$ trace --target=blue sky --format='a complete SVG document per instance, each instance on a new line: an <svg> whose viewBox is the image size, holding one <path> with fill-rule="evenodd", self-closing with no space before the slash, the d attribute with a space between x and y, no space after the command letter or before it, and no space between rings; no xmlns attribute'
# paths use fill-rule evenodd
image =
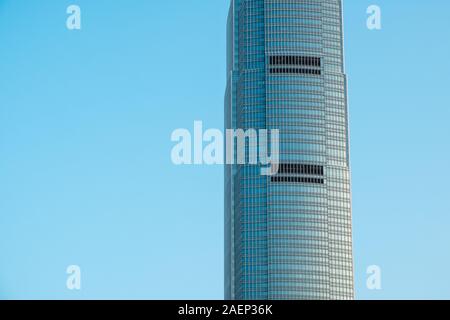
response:
<svg viewBox="0 0 450 320"><path fill-rule="evenodd" d="M194 120L202 120L205 127L222 128L225 81L225 29L228 1L194 0L190 1L102 0L50 1L0 0L0 298L119 299L221 299L223 295L223 172L221 167L193 166L176 167L172 163L170 134L177 128L192 129ZM450 298L450 210L448 181L450 177L450 93L448 89L450 69L449 21L450 3L440 0L421 1L347 0L345 4L346 58L350 98L356 290L359 299ZM366 7L377 3L382 9L382 31L369 31L366 27ZM66 287L66 267L75 264L82 269L82 291L69 291ZM366 288L366 267L378 264L382 270L382 291L371 291ZM82 14L82 30L66 30L66 8L71 4L80 5Z"/></svg>

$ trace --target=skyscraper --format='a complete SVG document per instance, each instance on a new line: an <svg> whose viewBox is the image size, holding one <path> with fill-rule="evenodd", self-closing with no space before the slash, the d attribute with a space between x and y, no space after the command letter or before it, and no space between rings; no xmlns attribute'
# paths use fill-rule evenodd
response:
<svg viewBox="0 0 450 320"><path fill-rule="evenodd" d="M280 164L278 174L263 177L257 165L228 165L225 170L225 299L354 299L353 274L352 231L346 76L344 72L342 0L232 0L228 20L227 51L227 88L225 98L225 128L230 129L280 129Z"/></svg>

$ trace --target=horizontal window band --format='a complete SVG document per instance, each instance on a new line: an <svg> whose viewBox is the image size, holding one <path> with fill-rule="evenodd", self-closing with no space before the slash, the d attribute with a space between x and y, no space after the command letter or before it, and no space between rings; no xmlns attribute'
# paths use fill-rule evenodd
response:
<svg viewBox="0 0 450 320"><path fill-rule="evenodd" d="M318 75L322 75L321 70L317 69L297 68L270 68L270 74L299 74Z"/></svg>
<svg viewBox="0 0 450 320"><path fill-rule="evenodd" d="M296 174L313 175L324 176L324 166L320 165L299 164L289 163L283 163L279 165L279 167L278 174Z"/></svg>
<svg viewBox="0 0 450 320"><path fill-rule="evenodd" d="M271 177L271 182L277 182L296 183L305 183L320 184L324 184L324 182L325 182L323 178L319 178L301 177L291 177L277 176L273 176L275 177Z"/></svg>
<svg viewBox="0 0 450 320"><path fill-rule="evenodd" d="M274 66L279 65L302 66L319 67L321 67L321 58L319 57L303 56L288 56L285 55L281 56L270 56L269 61L270 61L270 65Z"/></svg>

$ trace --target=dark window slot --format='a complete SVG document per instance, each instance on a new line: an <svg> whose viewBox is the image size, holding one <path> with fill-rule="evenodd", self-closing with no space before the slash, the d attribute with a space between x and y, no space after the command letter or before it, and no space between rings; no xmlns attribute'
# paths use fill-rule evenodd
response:
<svg viewBox="0 0 450 320"><path fill-rule="evenodd" d="M297 56L270 56L269 61L271 66L272 65L285 65L302 66L321 67L321 58L319 57Z"/></svg>
<svg viewBox="0 0 450 320"><path fill-rule="evenodd" d="M300 74L317 75L321 75L321 70L317 69L296 68L295 68L270 68L270 73L273 74Z"/></svg>
<svg viewBox="0 0 450 320"><path fill-rule="evenodd" d="M283 163L285 164L280 164L279 167L278 173L281 174L297 174L310 175L323 176L324 174L324 167L322 166L316 165L294 164L287 164Z"/></svg>
<svg viewBox="0 0 450 320"><path fill-rule="evenodd" d="M322 178L301 177L289 177L273 176L275 177L271 177L271 182L275 182L298 183L303 183L320 184L324 184L324 179Z"/></svg>

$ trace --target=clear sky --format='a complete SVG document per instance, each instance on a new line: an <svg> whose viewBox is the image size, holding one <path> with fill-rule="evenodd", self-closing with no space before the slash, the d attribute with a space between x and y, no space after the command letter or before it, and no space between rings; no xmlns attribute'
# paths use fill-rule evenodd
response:
<svg viewBox="0 0 450 320"><path fill-rule="evenodd" d="M219 167L193 166L173 166L170 156L172 130L179 128L192 129L194 120L202 120L205 127L222 128L225 81L225 30L228 0L155 1L141 0L39 0L0 0L0 298L119 299L222 299L223 292L223 169ZM450 139L450 21L450 1L345 0L346 64L349 77L356 293L359 299L424 298L450 298ZM376 3L382 8L382 31L369 31L366 27L366 8ZM82 30L70 32L66 27L66 9L71 3L81 6ZM366 267L377 264L382 269L382 291L371 291L366 288ZM71 291L66 288L66 267L79 264L82 271L82 291Z"/></svg>

